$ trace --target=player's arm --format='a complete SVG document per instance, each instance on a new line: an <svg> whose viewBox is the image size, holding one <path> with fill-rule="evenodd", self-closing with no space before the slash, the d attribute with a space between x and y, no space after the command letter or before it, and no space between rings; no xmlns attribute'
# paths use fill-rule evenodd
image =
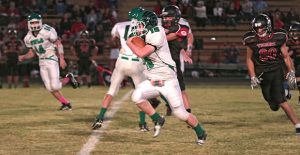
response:
<svg viewBox="0 0 300 155"><path fill-rule="evenodd" d="M157 49L154 46L147 44L143 47L142 48L132 43L132 39L135 37L132 37L128 38L126 42L128 46L133 52L135 54L139 57L143 58L149 55L155 51Z"/></svg>
<svg viewBox="0 0 300 155"><path fill-rule="evenodd" d="M193 33L189 32L191 33L188 33L187 40L187 48L186 52L188 56L191 56L192 55L192 51L193 47L194 39Z"/></svg>
<svg viewBox="0 0 300 155"><path fill-rule="evenodd" d="M167 41L171 41L177 39L178 37L176 33L170 33L166 35Z"/></svg>
<svg viewBox="0 0 300 155"><path fill-rule="evenodd" d="M288 71L289 72L293 70L292 63L291 59L288 52L288 49L285 43L281 46L281 50L284 61Z"/></svg>
<svg viewBox="0 0 300 155"><path fill-rule="evenodd" d="M18 58L20 62L33 58L35 55L35 54L32 48L29 48L28 52L26 54L22 55L21 54Z"/></svg>
<svg viewBox="0 0 300 155"><path fill-rule="evenodd" d="M56 45L58 53L59 59L59 63L61 68L64 69L65 69L67 65L65 61L64 54L63 46L60 39L58 39L53 43Z"/></svg>
<svg viewBox="0 0 300 155"><path fill-rule="evenodd" d="M255 73L253 59L252 61L253 52L251 48L247 47L246 61L249 75L251 78L256 76Z"/></svg>

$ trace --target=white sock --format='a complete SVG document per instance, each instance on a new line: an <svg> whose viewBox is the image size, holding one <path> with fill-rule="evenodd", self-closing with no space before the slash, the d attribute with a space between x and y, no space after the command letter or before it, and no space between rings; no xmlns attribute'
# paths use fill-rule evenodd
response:
<svg viewBox="0 0 300 155"><path fill-rule="evenodd" d="M295 128L300 128L300 123L297 123L295 126Z"/></svg>

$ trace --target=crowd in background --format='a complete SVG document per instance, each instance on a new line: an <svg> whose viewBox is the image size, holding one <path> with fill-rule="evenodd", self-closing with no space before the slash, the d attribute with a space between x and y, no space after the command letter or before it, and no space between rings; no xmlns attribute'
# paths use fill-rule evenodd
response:
<svg viewBox="0 0 300 155"><path fill-rule="evenodd" d="M18 39L22 40L28 31L27 26L27 15L33 12L40 13L43 18L43 22L50 25L55 28L58 34L61 38L64 46L66 55L70 54L69 49L77 38L82 30L88 30L90 38L94 39L98 48L98 54L101 55L106 52L110 53L111 62L107 65L112 71L114 62L117 58L118 48L116 44L110 41L110 30L115 23L119 21L118 8L118 0L89 0L87 5L72 4L67 0L54 0L50 3L46 0L0 0L0 88L5 78L5 51L3 50L5 46L5 41L9 38L7 34L8 30L16 30ZM295 9L291 8L288 12L284 12L279 9L269 11L267 2L264 0L156 0L156 4L153 8L154 12L159 15L164 6L171 4L179 7L182 13L182 16L195 23L198 28L204 28L208 25L222 25L236 27L239 22L250 22L257 13L264 12L268 13L272 20L275 28L283 28L287 29L292 22L299 21L299 15ZM238 63L239 52L234 43L224 43L223 52L225 58L222 63ZM38 67L37 63L29 63L20 68L21 76L38 76ZM212 54L212 63L220 63L220 54L216 52ZM76 71L76 61L72 61L72 57L69 57L69 69ZM23 46L19 54L26 52L26 50Z"/></svg>

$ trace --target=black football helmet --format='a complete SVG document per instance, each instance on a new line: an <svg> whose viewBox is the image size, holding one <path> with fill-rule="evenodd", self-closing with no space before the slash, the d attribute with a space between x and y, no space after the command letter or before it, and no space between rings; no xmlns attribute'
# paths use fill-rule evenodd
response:
<svg viewBox="0 0 300 155"><path fill-rule="evenodd" d="M8 32L7 32L9 37L12 38L16 38L18 34L17 30L15 29L9 29Z"/></svg>
<svg viewBox="0 0 300 155"><path fill-rule="evenodd" d="M265 37L272 33L272 26L270 18L265 14L260 14L254 18L252 22L252 27L253 31L257 34L257 36L261 37Z"/></svg>
<svg viewBox="0 0 300 155"><path fill-rule="evenodd" d="M89 36L89 32L87 30L84 30L80 31L80 37L83 38L88 38Z"/></svg>
<svg viewBox="0 0 300 155"><path fill-rule="evenodd" d="M293 39L294 40L299 40L300 38L300 23L296 22L297 23L294 23L290 26L289 31L289 37Z"/></svg>
<svg viewBox="0 0 300 155"><path fill-rule="evenodd" d="M162 12L160 16L162 19L162 25L165 27L177 26L181 17L181 12L179 8L175 5L169 5L165 7L162 10Z"/></svg>

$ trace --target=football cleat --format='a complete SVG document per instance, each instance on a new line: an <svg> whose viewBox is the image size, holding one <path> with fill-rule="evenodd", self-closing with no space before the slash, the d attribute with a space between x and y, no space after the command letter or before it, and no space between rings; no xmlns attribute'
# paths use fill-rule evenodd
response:
<svg viewBox="0 0 300 155"><path fill-rule="evenodd" d="M150 131L147 125L147 123L143 124L139 123L139 125L140 131L145 132L146 132Z"/></svg>
<svg viewBox="0 0 300 155"><path fill-rule="evenodd" d="M153 137L157 137L160 133L160 131L165 122L165 118L164 117L160 117L154 124L155 124L154 129L154 133Z"/></svg>
<svg viewBox="0 0 300 155"><path fill-rule="evenodd" d="M72 107L70 103L66 104L63 104L63 102L59 110L64 111L72 110Z"/></svg>
<svg viewBox="0 0 300 155"><path fill-rule="evenodd" d="M300 127L296 128L296 135L299 135L300 137Z"/></svg>
<svg viewBox="0 0 300 155"><path fill-rule="evenodd" d="M67 79L68 77L70 81L73 88L75 89L79 87L79 84L72 73L69 73L66 75Z"/></svg>
<svg viewBox="0 0 300 155"><path fill-rule="evenodd" d="M102 127L103 121L104 120L100 119L96 118L96 119L92 125L92 129L95 130L96 130Z"/></svg>
<svg viewBox="0 0 300 155"><path fill-rule="evenodd" d="M207 134L204 132L202 136L198 137L198 139L196 143L199 145L203 145L204 144L207 137Z"/></svg>

